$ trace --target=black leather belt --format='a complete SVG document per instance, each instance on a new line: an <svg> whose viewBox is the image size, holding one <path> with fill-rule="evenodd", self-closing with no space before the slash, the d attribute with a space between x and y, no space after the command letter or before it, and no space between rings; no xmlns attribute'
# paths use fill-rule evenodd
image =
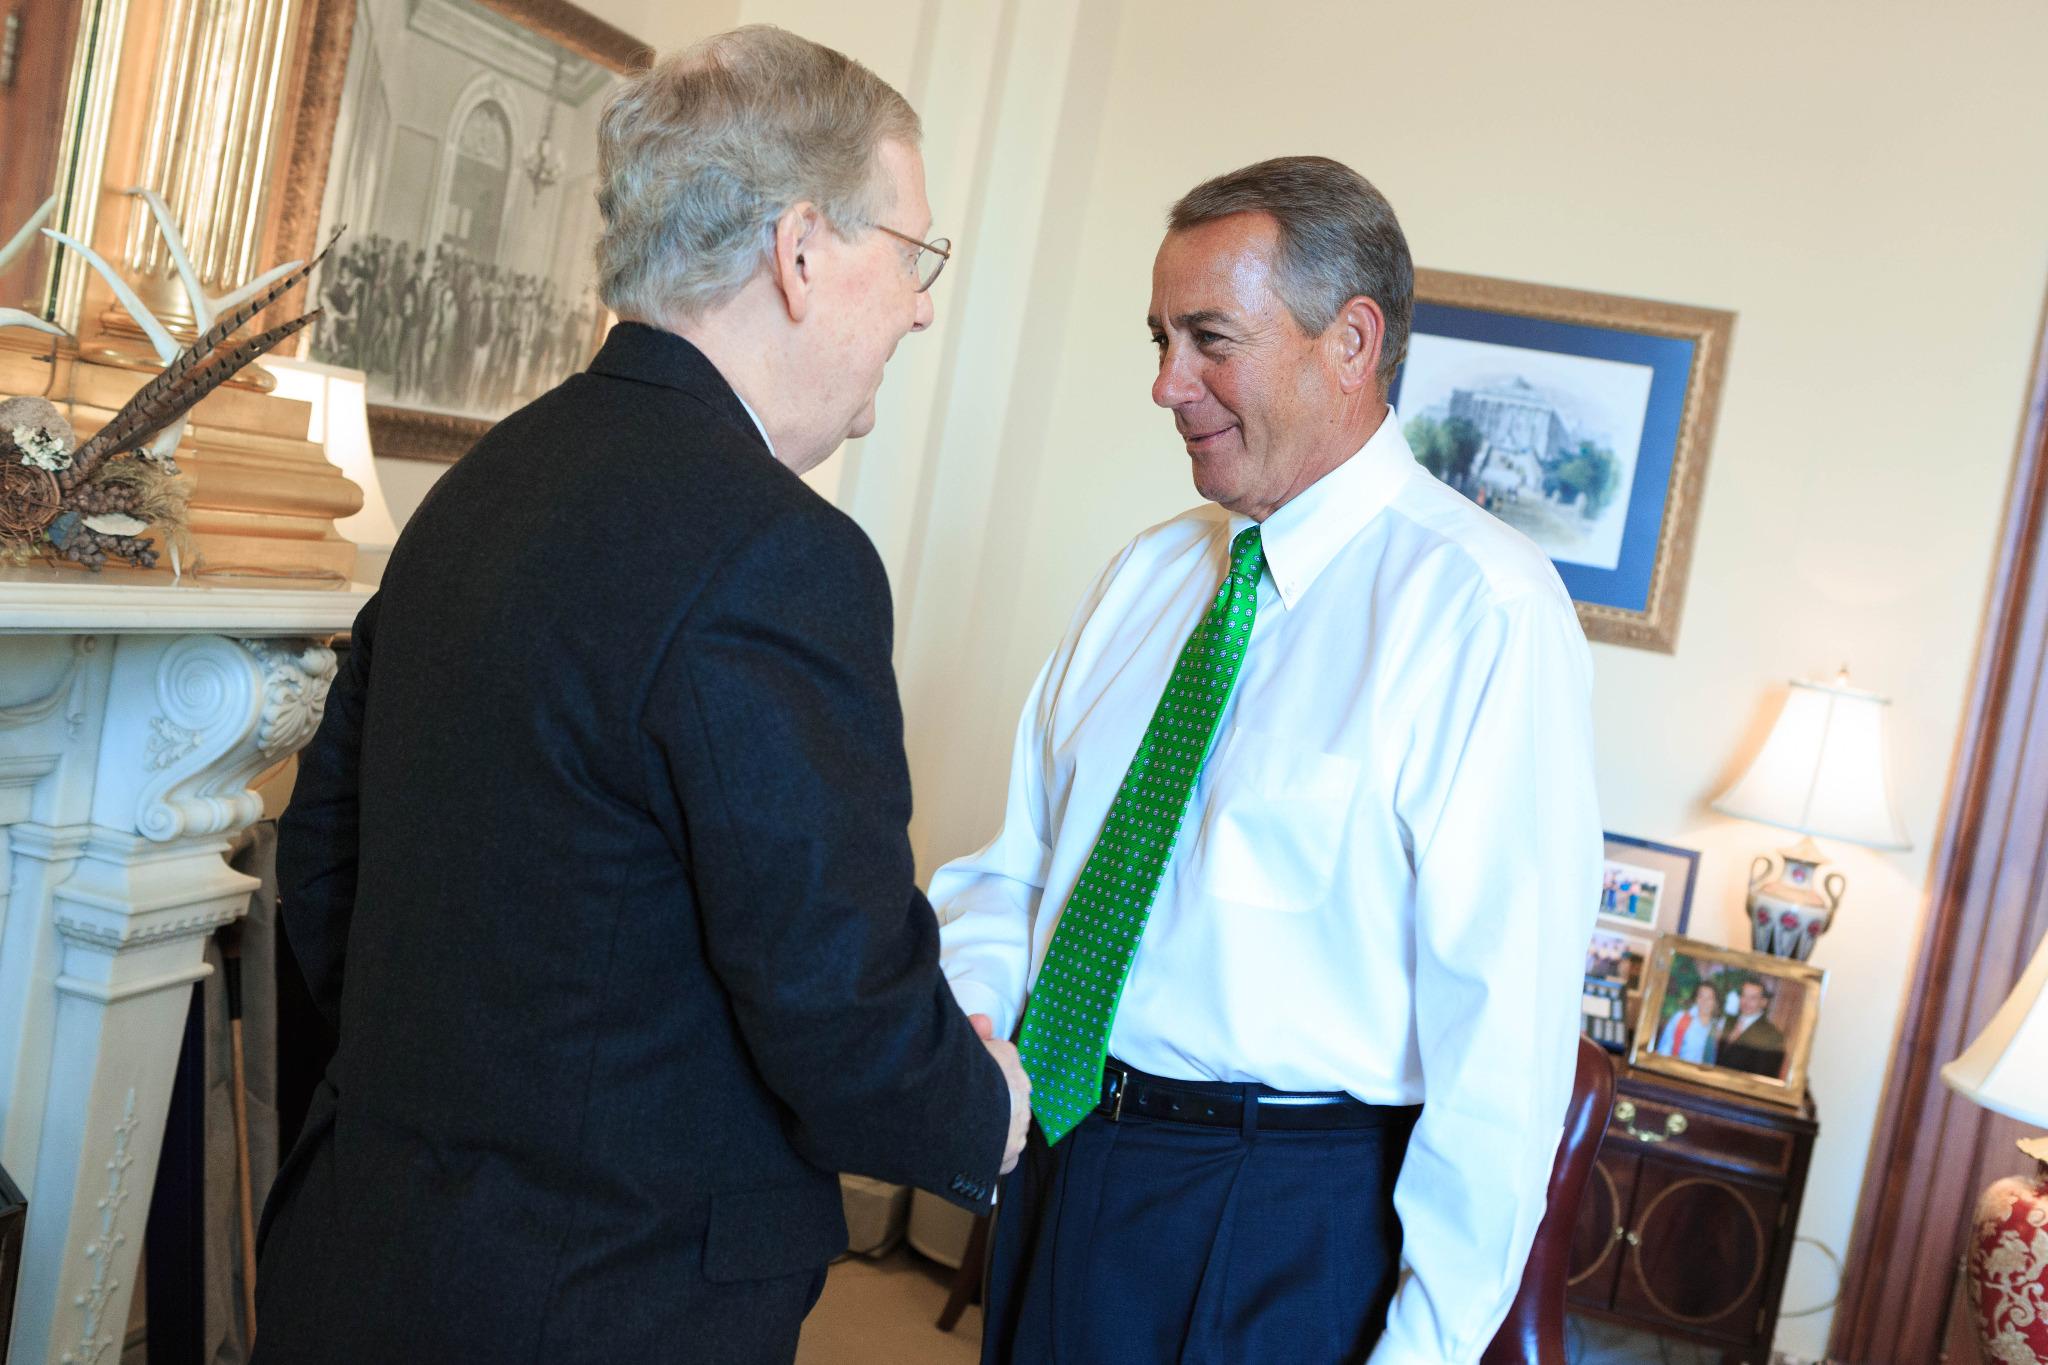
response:
<svg viewBox="0 0 2048 1365"><path fill-rule="evenodd" d="M1285 1092L1258 1085L1216 1083L1160 1078L1133 1069L1111 1058L1106 1065L1102 1098L1096 1111L1115 1123L1135 1117L1208 1126L1245 1128L1247 1097L1256 1104L1255 1125L1259 1129L1286 1130L1371 1129L1414 1118L1421 1106L1392 1106L1365 1103L1344 1092Z"/></svg>

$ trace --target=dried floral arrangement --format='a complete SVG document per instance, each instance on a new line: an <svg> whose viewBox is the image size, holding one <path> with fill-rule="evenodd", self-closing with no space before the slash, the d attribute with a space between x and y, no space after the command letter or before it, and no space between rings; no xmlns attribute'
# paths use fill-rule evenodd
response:
<svg viewBox="0 0 2048 1365"><path fill-rule="evenodd" d="M151 529L164 537L176 570L188 549L188 487L173 458L192 407L252 362L317 319L320 309L240 340L236 333L313 271L325 254L279 266L223 296L208 296L193 270L174 220L159 196L149 191L132 191L149 203L197 318L198 338L183 347L98 254L64 233L42 228L44 235L76 252L100 274L149 339L164 369L82 444L60 410L45 398L28 396L0 399L0 560L19 563L37 556L61 558L97 571L112 557L146 569L159 562ZM0 269L23 248L53 208L51 199L0 250ZM23 326L63 336L63 329L31 313L0 308L0 326Z"/></svg>

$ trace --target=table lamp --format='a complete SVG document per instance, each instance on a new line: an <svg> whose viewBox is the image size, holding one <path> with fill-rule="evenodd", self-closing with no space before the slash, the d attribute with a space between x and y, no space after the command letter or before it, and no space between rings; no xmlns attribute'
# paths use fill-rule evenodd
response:
<svg viewBox="0 0 2048 1365"><path fill-rule="evenodd" d="M1792 830L1808 836L1781 852L1775 879L1770 856L1761 854L1751 863L1749 905L1754 949L1804 961L1838 909L1847 879L1839 872L1818 874L1825 857L1814 835L1892 851L1911 847L1896 809L1886 762L1883 721L1890 701L1882 696L1849 688L1846 667L1832 683L1792 680L1790 693L1764 746L1739 780L1711 804L1718 812Z"/></svg>
<svg viewBox="0 0 2048 1365"><path fill-rule="evenodd" d="M364 499L362 509L335 522L337 532L366 552L389 552L397 537L397 529L377 478L367 420L367 382L364 373L303 359L265 357L263 367L275 376L277 394L311 403L308 440L321 445L327 458L361 489Z"/></svg>
<svg viewBox="0 0 2048 1365"><path fill-rule="evenodd" d="M2034 1136L2017 1144L2037 1165L2032 1175L2003 1178L1989 1186L1979 1203L1966 1260L1970 1294L1984 1359L2010 1365L2023 1361L2048 1365L2048 1136ZM2021 980L1980 1035L1961 1056L1941 1069L1942 1080L1953 1090L1981 1106L2039 1128L2048 1128L2048 938L2043 939Z"/></svg>

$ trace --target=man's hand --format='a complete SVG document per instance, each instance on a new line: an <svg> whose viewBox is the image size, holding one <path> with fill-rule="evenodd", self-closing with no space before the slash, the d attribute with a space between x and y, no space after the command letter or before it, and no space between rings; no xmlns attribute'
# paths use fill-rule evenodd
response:
<svg viewBox="0 0 2048 1365"><path fill-rule="evenodd" d="M969 1022L1002 1069L1011 1095L1011 1122L1000 1172L1006 1175L1015 1169L1025 1145L1030 1118L1029 1099L1032 1084L1023 1069L1016 1049L1011 1043L994 1038L993 1023L989 1016L977 1013L969 1016Z"/></svg>

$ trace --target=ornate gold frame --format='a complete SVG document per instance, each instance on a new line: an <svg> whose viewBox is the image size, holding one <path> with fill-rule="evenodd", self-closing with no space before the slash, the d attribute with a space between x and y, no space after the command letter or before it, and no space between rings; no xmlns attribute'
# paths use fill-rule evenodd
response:
<svg viewBox="0 0 2048 1365"><path fill-rule="evenodd" d="M1674 653L1715 420L1735 317L1731 312L1429 269L1416 270L1417 302L1672 337L1695 345L1645 611L1638 612L1594 603L1575 604L1588 640Z"/></svg>
<svg viewBox="0 0 2048 1365"><path fill-rule="evenodd" d="M65 181L57 187L59 202L49 225L83 242L92 243L101 198L100 189L110 142L116 95L124 68L121 58L127 33L129 0L88 0L72 55L66 90L65 122L60 137L58 163ZM73 335L79 331L87 285L93 279L89 265L62 246L55 247L44 295L46 315Z"/></svg>
<svg viewBox="0 0 2048 1365"><path fill-rule="evenodd" d="M1656 941L1646 965L1638 1015L1628 1055L1631 1067L1664 1074L1797 1109L1804 1103L1811 1047L1826 982L1825 970L1788 958L1727 948L1677 935L1664 935ZM1662 1055L1653 1050L1674 955L1681 952L1696 959L1734 967L1762 976L1799 983L1803 987L1799 1018L1786 1038L1788 1066L1783 1082L1717 1066L1705 1066Z"/></svg>
<svg viewBox="0 0 2048 1365"><path fill-rule="evenodd" d="M282 179L288 187L273 224L274 257L299 258L317 249L318 220L328 176L358 0L315 0L308 8L305 34L297 69L299 97L296 123L287 140L289 152ZM475 0L479 4L588 59L621 74L645 68L655 58L652 48L566 0ZM491 426L491 422L373 403L369 409L372 444L377 456L448 463L457 459ZM285 299L280 308L298 308L297 297Z"/></svg>

